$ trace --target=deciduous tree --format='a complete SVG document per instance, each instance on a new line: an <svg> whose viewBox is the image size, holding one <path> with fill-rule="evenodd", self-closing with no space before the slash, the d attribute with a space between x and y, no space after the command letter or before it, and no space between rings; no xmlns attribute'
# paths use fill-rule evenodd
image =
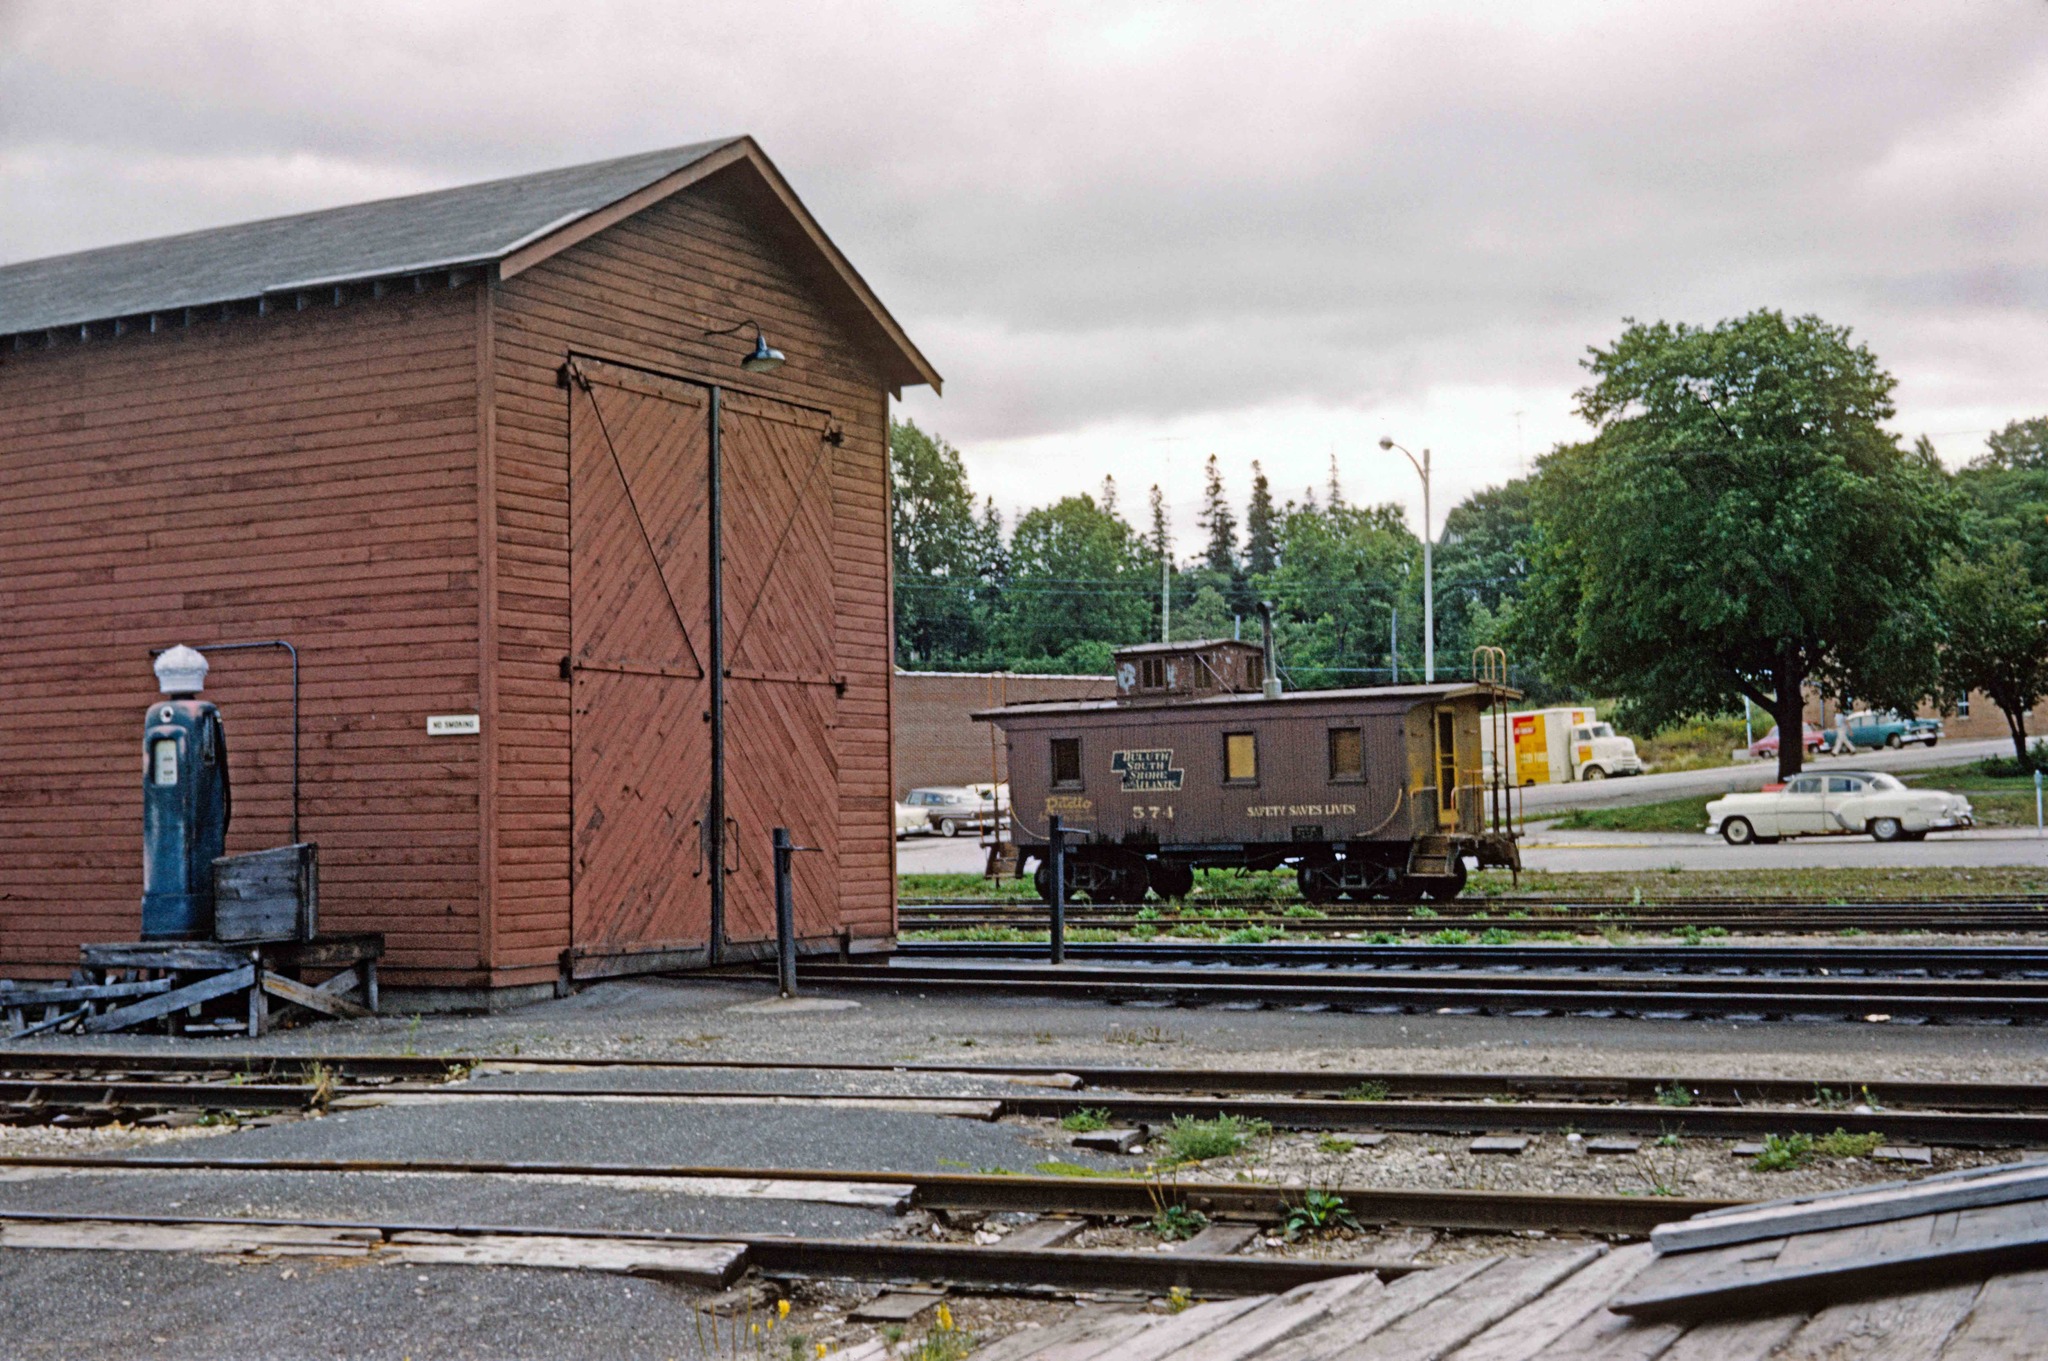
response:
<svg viewBox="0 0 2048 1361"><path fill-rule="evenodd" d="M2018 543L2010 543L1943 561L1935 575L1944 635L1941 651L1941 696L1950 707L1976 689L1991 697L2005 715L2018 760L2024 769L2030 762L2026 728L2027 715L2048 693L2048 594L2029 579Z"/></svg>
<svg viewBox="0 0 2048 1361"><path fill-rule="evenodd" d="M1826 693L1908 708L1936 682L1933 565L1958 536L1959 508L1939 469L1905 453L1880 423L1892 417L1892 379L1868 349L1819 319L1761 311L1711 327L1631 323L1611 347L1590 351L1591 383L1577 395L1579 412L1599 430L1593 441L1555 450L1543 463L1535 497L1536 544L1529 589L1516 618L1552 674L1622 698L1629 718L1651 729L1686 715L1723 712L1746 695L1776 716L1781 734L1779 771L1788 777L1802 766L1803 687L1811 680Z"/></svg>

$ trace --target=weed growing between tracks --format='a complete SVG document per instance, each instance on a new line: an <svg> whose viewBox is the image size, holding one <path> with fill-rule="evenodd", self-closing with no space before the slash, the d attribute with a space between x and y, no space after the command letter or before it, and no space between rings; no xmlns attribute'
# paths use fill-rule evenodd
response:
<svg viewBox="0 0 2048 1361"><path fill-rule="evenodd" d="M1866 1159L1884 1142L1882 1134L1874 1132L1851 1134L1838 1127L1834 1132L1815 1137L1804 1134L1766 1136L1763 1149L1754 1158L1752 1166L1761 1172L1783 1172L1805 1167L1817 1157L1835 1159Z"/></svg>

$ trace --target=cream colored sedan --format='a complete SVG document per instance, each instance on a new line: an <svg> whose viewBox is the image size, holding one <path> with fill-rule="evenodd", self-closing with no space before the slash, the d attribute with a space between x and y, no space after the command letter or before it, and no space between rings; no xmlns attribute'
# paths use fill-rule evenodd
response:
<svg viewBox="0 0 2048 1361"><path fill-rule="evenodd" d="M1965 797L1944 791L1911 789L1887 773L1866 771L1803 773L1778 788L1728 795L1706 804L1707 835L1720 835L1729 845L1775 842L1787 836L1866 834L1881 842L1923 839L1930 831L1963 829L1974 825L1973 807Z"/></svg>

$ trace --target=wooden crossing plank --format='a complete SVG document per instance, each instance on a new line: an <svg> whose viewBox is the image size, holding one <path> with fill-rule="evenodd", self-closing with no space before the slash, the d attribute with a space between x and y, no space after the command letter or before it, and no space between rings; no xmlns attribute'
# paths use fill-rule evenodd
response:
<svg viewBox="0 0 2048 1361"><path fill-rule="evenodd" d="M1949 1339L1941 1354L1941 1361L2009 1361L2048 1346L2048 1269L1998 1275L1983 1285L1967 1318Z"/></svg>
<svg viewBox="0 0 2048 1361"><path fill-rule="evenodd" d="M722 1288L740 1273L746 1254L745 1245L724 1243L677 1243L624 1237L601 1239L536 1235L450 1235L422 1232L404 1232L392 1235L386 1254L408 1263L513 1266L609 1272L647 1276L707 1288Z"/></svg>
<svg viewBox="0 0 2048 1361"><path fill-rule="evenodd" d="M1395 1323L1499 1264L1501 1258L1482 1258L1403 1276L1378 1293L1362 1292L1337 1305L1324 1321L1262 1352L1257 1361L1321 1361Z"/></svg>
<svg viewBox="0 0 2048 1361"><path fill-rule="evenodd" d="M1119 1343L1114 1352L1103 1354L1102 1361L1169 1361L1177 1356L1182 1348L1260 1307L1273 1297L1251 1296L1199 1304L1176 1315L1160 1318L1150 1328Z"/></svg>
<svg viewBox="0 0 2048 1361"><path fill-rule="evenodd" d="M1677 1253L1759 1239L1765 1239L2048 1196L2048 1168L2035 1163L1959 1181L1929 1179L1925 1182L1818 1198L1783 1205L1749 1207L1659 1226L1650 1237L1660 1252Z"/></svg>
<svg viewBox="0 0 2048 1361"><path fill-rule="evenodd" d="M1126 1312L1088 1311L1089 1325L1076 1335L1053 1343L1031 1353L1031 1361L1093 1361L1095 1357L1110 1361L1123 1355L1122 1349L1125 1344L1149 1331L1165 1316Z"/></svg>
<svg viewBox="0 0 2048 1361"><path fill-rule="evenodd" d="M1045 1349L1085 1336L1092 1326L1092 1319L1077 1314L1049 1327L1021 1329L972 1354L972 1361L1030 1361ZM879 1348L874 1354L878 1356L882 1354Z"/></svg>
<svg viewBox="0 0 2048 1361"><path fill-rule="evenodd" d="M1773 1361L1936 1361L1950 1335L1969 1311L1980 1289L1977 1282L1848 1302L1824 1307L1775 1352Z"/></svg>
<svg viewBox="0 0 2048 1361"><path fill-rule="evenodd" d="M1614 1319L1605 1307L1619 1289L1651 1263L1655 1250L1645 1243L1622 1248L1588 1264L1502 1320L1453 1354L1456 1361L1526 1361L1585 1323L1591 1324L1586 1341L1618 1342L1614 1335L1627 1330L1634 1321L1624 1320L1604 1338L1601 1318ZM1674 1327L1665 1340L1678 1335Z"/></svg>
<svg viewBox="0 0 2048 1361"><path fill-rule="evenodd" d="M2048 1200L1971 1208L1949 1216L1921 1216L1889 1226L1862 1226L1801 1236L1826 1242L1807 1243L1795 1238L1774 1252L1771 1244L1737 1245L1710 1253L1666 1255L1611 1306L1617 1311L1644 1316L1705 1313L1738 1298L1751 1308L1912 1284L1919 1280L1979 1277L2003 1271L2030 1270L2048 1261Z"/></svg>
<svg viewBox="0 0 2048 1361"><path fill-rule="evenodd" d="M1199 1337L1171 1355L1173 1361L1242 1361L1324 1319L1338 1303L1362 1293L1377 1294L1384 1288L1375 1275L1363 1274L1337 1277L1295 1289L1268 1300L1255 1309Z"/></svg>
<svg viewBox="0 0 2048 1361"><path fill-rule="evenodd" d="M1717 1319L1689 1328L1657 1361L1764 1361L1788 1337L1806 1322L1807 1314L1803 1311L1757 1318Z"/></svg>
<svg viewBox="0 0 2048 1361"><path fill-rule="evenodd" d="M1464 1285L1335 1355L1329 1361L1432 1361L1447 1354L1606 1254L1602 1246L1502 1260Z"/></svg>

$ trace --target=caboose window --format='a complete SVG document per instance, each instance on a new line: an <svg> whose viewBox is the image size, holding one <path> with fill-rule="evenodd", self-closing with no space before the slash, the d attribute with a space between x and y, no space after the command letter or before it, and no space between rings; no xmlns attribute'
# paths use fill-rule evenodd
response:
<svg viewBox="0 0 2048 1361"><path fill-rule="evenodd" d="M1166 664L1164 658L1142 658L1140 666L1140 688L1150 690L1164 689L1166 685Z"/></svg>
<svg viewBox="0 0 2048 1361"><path fill-rule="evenodd" d="M1050 744L1051 785L1055 787L1080 787L1082 783L1080 740L1076 738L1052 738Z"/></svg>
<svg viewBox="0 0 2048 1361"><path fill-rule="evenodd" d="M1228 733L1224 737L1225 781L1231 783L1254 783L1257 779L1257 755L1255 734L1250 733Z"/></svg>
<svg viewBox="0 0 2048 1361"><path fill-rule="evenodd" d="M1332 782L1347 781L1361 781L1364 777L1364 761L1362 729L1353 727L1329 729L1328 734L1328 758L1329 778Z"/></svg>

